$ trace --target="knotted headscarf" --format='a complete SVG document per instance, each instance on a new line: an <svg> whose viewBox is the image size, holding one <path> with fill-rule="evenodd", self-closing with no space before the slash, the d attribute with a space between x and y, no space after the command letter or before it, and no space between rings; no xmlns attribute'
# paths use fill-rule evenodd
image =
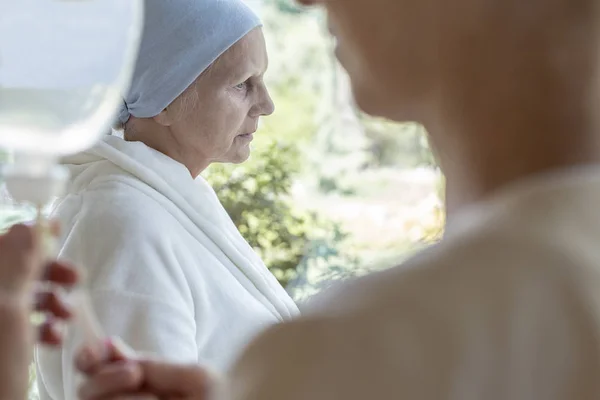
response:
<svg viewBox="0 0 600 400"><path fill-rule="evenodd" d="M131 85L126 95L118 117L122 123L126 123L132 115L141 118L149 118L157 115L161 112L180 95L223 53L252 30L261 25L260 18L241 0L145 0L145 12L144 29L137 62Z"/></svg>

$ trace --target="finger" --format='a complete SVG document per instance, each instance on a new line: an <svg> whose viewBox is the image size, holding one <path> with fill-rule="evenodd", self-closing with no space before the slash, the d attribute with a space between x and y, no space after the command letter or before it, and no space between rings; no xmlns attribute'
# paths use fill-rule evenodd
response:
<svg viewBox="0 0 600 400"><path fill-rule="evenodd" d="M111 339L107 339L105 342L84 346L78 351L75 357L75 365L78 370L85 374L92 374L99 368L106 364L121 361L125 361L127 358L118 347L114 345Z"/></svg>
<svg viewBox="0 0 600 400"><path fill-rule="evenodd" d="M57 346L61 344L63 336L61 331L58 327L57 323L50 318L39 326L38 331L38 342L50 346Z"/></svg>
<svg viewBox="0 0 600 400"><path fill-rule="evenodd" d="M80 387L78 393L81 400L97 400L119 396L123 396L138 391L142 384L142 373L141 369L137 363L129 361L108 364L102 367L95 373Z"/></svg>
<svg viewBox="0 0 600 400"><path fill-rule="evenodd" d="M33 229L22 225L16 225L11 228L7 234L0 236L0 291L13 296L15 301L28 301L29 292L28 287L39 273L42 266L36 238Z"/></svg>
<svg viewBox="0 0 600 400"><path fill-rule="evenodd" d="M103 343L100 344L88 345L81 348L77 353L75 357L75 365L78 370L85 374L92 374L101 366L110 362L110 357L107 356L106 345Z"/></svg>
<svg viewBox="0 0 600 400"><path fill-rule="evenodd" d="M68 319L72 317L73 311L66 301L55 291L42 291L37 293L36 294L34 307L36 311L47 312L60 319Z"/></svg>
<svg viewBox="0 0 600 400"><path fill-rule="evenodd" d="M17 225L12 227L8 233L0 237L0 263L2 266L2 276L3 282L0 282L6 286L18 289L35 272L37 251L35 236L33 230L23 225Z"/></svg>
<svg viewBox="0 0 600 400"><path fill-rule="evenodd" d="M91 374L96 366L102 363L103 361L94 346L84 346L83 348L79 349L76 355L74 360L76 369L85 374Z"/></svg>
<svg viewBox="0 0 600 400"><path fill-rule="evenodd" d="M49 263L46 267L42 279L57 284L69 287L75 285L79 279L79 275L76 269L68 264L63 262L58 262L54 261Z"/></svg>
<svg viewBox="0 0 600 400"><path fill-rule="evenodd" d="M18 248L26 251L34 249L36 243L35 238L34 230L30 227L20 224L16 225L12 226L6 234L0 236L0 250L8 248L9 249L13 249Z"/></svg>
<svg viewBox="0 0 600 400"><path fill-rule="evenodd" d="M213 376L206 370L196 365L178 365L152 360L143 360L139 362L143 372L145 387L151 392L172 395L179 395L184 397L193 396L200 398L208 393L214 381Z"/></svg>

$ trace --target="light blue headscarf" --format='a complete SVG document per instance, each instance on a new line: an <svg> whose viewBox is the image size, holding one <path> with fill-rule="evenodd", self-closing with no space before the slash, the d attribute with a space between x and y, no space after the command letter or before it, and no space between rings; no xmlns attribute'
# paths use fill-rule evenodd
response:
<svg viewBox="0 0 600 400"><path fill-rule="evenodd" d="M253 29L261 25L260 18L241 0L146 0L144 28L138 59L130 88L119 114L119 120L125 124L131 115L141 118L149 118L157 115L162 111L191 85L201 73L207 69L218 57Z"/></svg>

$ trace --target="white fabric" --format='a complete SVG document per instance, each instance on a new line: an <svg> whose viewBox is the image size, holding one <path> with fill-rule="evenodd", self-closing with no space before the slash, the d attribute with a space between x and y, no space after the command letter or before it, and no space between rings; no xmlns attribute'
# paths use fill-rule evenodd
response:
<svg viewBox="0 0 600 400"><path fill-rule="evenodd" d="M231 374L230 391L218 400L257 400L262 399L299 400L359 400L408 399L431 400L600 400L600 169L590 169L532 178L507 189L454 219L443 241L400 266L341 286L321 299L317 308L297 321L275 327L253 344Z"/></svg>
<svg viewBox="0 0 600 400"><path fill-rule="evenodd" d="M222 206L212 188L201 178L194 180L183 165L139 142L132 143L115 136L109 136L92 150L67 160L73 176L68 193L57 205L55 215L61 221L65 235L60 257L85 268L87 284L90 288L93 305L107 334L118 336L137 351L155 354L174 361L202 363L219 371L225 369L241 347L256 333L267 326L289 319L297 314L297 307L240 234ZM76 379L73 374L73 351L82 341L77 329L72 329L62 351L36 350L41 398L74 399Z"/></svg>

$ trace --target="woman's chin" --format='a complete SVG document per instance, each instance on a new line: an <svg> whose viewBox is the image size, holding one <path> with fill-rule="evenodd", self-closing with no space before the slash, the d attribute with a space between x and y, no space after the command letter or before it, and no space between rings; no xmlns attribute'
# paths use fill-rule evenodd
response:
<svg viewBox="0 0 600 400"><path fill-rule="evenodd" d="M228 162L234 164L240 164L248 160L250 156L251 152L251 150L249 144L246 145L242 146L240 146L237 150L234 154L233 154Z"/></svg>
<svg viewBox="0 0 600 400"><path fill-rule="evenodd" d="M241 164L245 162L249 159L250 155L250 153L247 154L247 155L243 157L240 157L236 160L231 162L234 164Z"/></svg>

